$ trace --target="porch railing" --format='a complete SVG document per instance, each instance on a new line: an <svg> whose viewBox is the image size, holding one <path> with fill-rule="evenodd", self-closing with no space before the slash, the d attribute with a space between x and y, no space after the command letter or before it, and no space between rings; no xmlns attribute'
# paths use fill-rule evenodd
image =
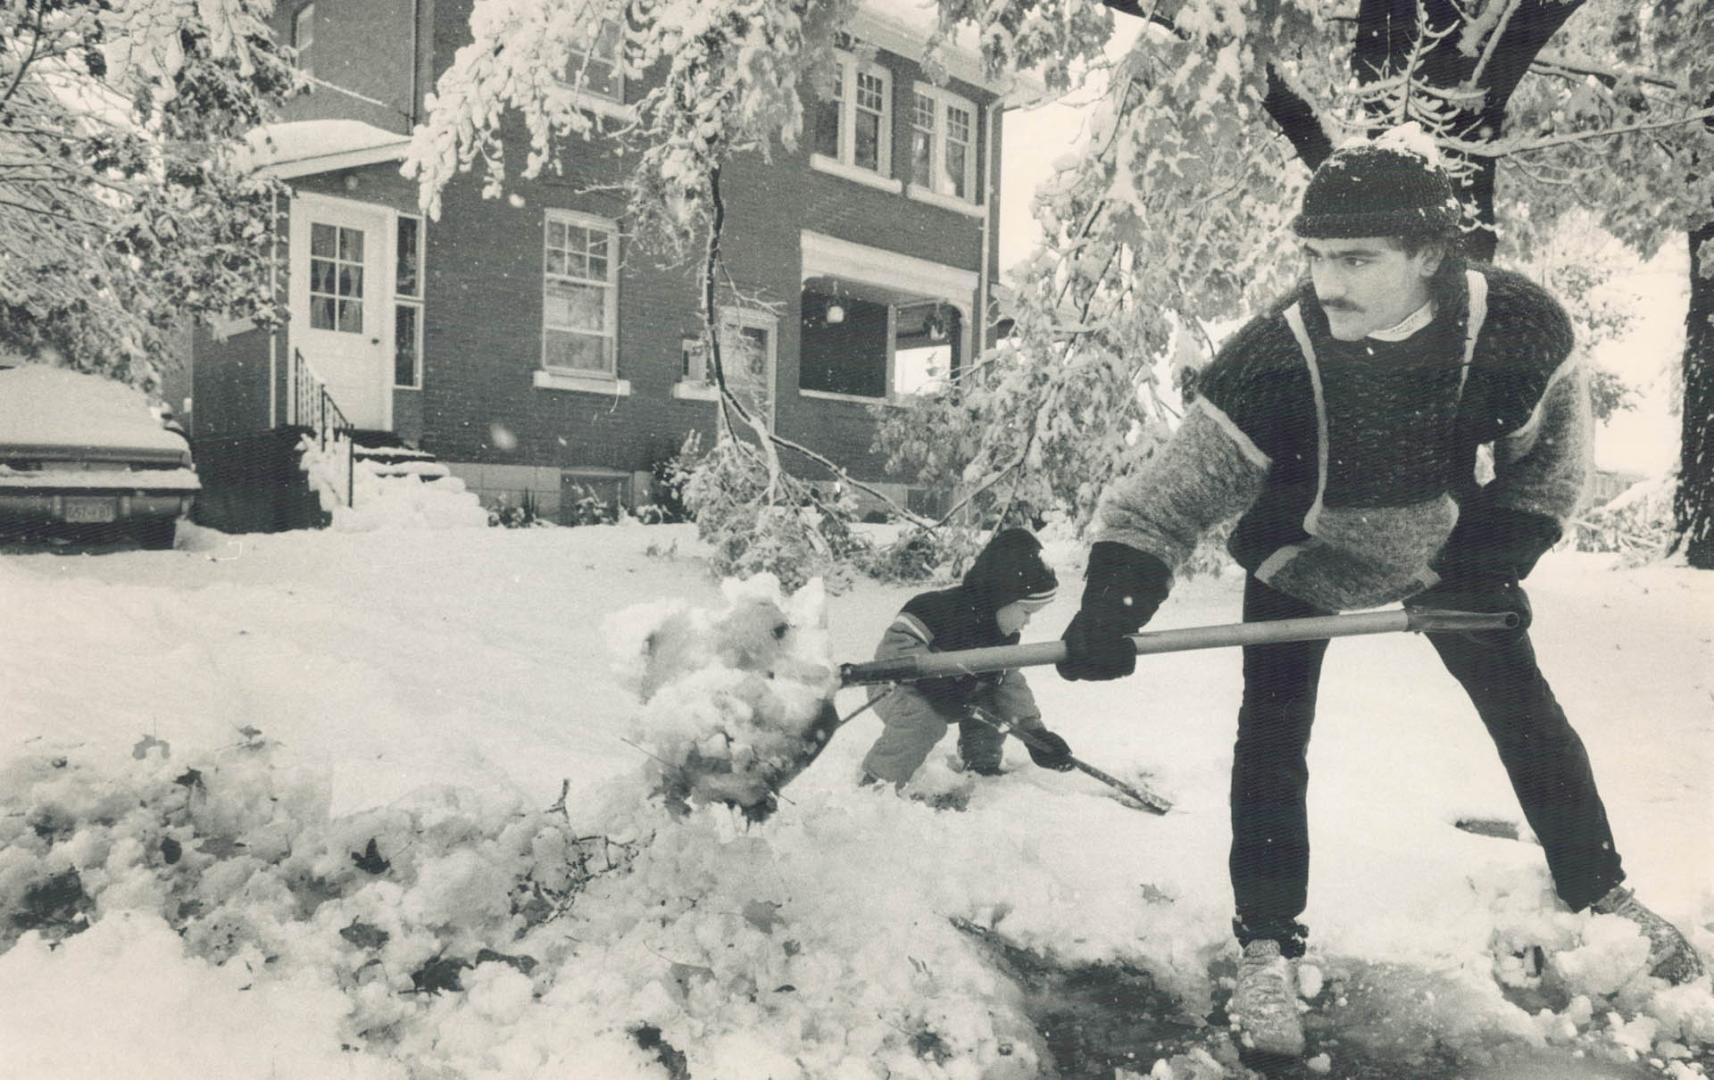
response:
<svg viewBox="0 0 1714 1080"><path fill-rule="evenodd" d="M325 383L298 349L293 349L293 366L292 423L311 429L324 452L331 438L336 448L342 435L345 443L346 487L345 496L348 508L354 505L354 428L332 397Z"/></svg>

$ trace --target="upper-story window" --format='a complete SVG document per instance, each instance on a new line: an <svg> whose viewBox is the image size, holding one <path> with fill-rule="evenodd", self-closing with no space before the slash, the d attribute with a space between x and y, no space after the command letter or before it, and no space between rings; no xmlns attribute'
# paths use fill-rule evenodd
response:
<svg viewBox="0 0 1714 1080"><path fill-rule="evenodd" d="M839 54L839 68L831 96L821 102L818 108L815 149L818 154L839 164L887 177L891 177L891 75L886 69L877 65L858 61L853 55Z"/></svg>
<svg viewBox="0 0 1714 1080"><path fill-rule="evenodd" d="M291 31L291 45L296 50L297 66L305 75L314 75L313 55L315 11L315 3L305 3L292 16Z"/></svg>
<svg viewBox="0 0 1714 1080"><path fill-rule="evenodd" d="M613 19L604 19L599 30L587 47L572 49L568 69L568 79L578 90L616 102L623 102L624 92L621 50L623 37L621 25Z"/></svg>
<svg viewBox="0 0 1714 1080"><path fill-rule="evenodd" d="M918 84L913 94L911 183L917 188L968 202L975 202L975 154L976 109L969 101L935 87Z"/></svg>
<svg viewBox="0 0 1714 1080"><path fill-rule="evenodd" d="M601 378L612 378L615 374L618 269L617 260L617 227L610 221L570 211L549 210L546 222L544 252L543 367Z"/></svg>

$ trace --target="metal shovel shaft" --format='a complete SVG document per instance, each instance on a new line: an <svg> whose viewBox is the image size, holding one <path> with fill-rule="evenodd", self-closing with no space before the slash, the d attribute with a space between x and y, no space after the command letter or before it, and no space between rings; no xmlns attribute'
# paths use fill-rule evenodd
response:
<svg viewBox="0 0 1714 1080"><path fill-rule="evenodd" d="M1516 628L1519 616L1510 612L1483 613L1404 608L1390 611L1229 624L1138 633L1130 636L1138 655L1400 632L1462 632ZM1058 663L1066 658L1064 641L1053 641L957 651L921 653L892 659L841 665L841 681L844 686L913 681L918 679L981 673Z"/></svg>

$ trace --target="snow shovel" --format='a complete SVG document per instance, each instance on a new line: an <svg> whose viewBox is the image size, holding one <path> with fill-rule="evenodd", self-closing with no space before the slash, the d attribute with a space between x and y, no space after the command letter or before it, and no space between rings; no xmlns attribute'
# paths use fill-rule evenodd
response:
<svg viewBox="0 0 1714 1080"><path fill-rule="evenodd" d="M1129 636L1139 655L1238 646L1268 644L1398 632L1437 633L1515 629L1520 621L1514 612L1485 613L1405 608L1391 611L1287 619L1143 632ZM982 673L1058 663L1067 657L1063 640L955 651L922 653L890 659L840 665L841 687L915 681L921 679Z"/></svg>
<svg viewBox="0 0 1714 1080"><path fill-rule="evenodd" d="M1482 613L1408 608L1391 611L1288 619L1144 632L1129 636L1139 655L1401 632L1469 632L1517 628L1519 617L1513 612ZM1057 663L1066 658L1064 641L1055 641L919 654L883 660L840 665L841 688L999 671ZM1074 758L1072 766L1121 792L1144 808L1158 814L1167 813L1170 803ZM878 702L879 696L842 719L830 714L820 737L823 746L834 730ZM982 714L976 717L1029 744L1028 733Z"/></svg>

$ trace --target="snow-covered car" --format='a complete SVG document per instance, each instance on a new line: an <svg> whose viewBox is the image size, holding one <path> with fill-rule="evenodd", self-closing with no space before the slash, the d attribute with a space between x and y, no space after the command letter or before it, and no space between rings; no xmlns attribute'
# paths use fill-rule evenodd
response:
<svg viewBox="0 0 1714 1080"><path fill-rule="evenodd" d="M126 534L145 549L172 548L178 518L187 514L200 487L187 440L182 433L169 429L141 391L107 378L48 365L0 359L0 534L33 536L86 534L103 537Z"/></svg>

